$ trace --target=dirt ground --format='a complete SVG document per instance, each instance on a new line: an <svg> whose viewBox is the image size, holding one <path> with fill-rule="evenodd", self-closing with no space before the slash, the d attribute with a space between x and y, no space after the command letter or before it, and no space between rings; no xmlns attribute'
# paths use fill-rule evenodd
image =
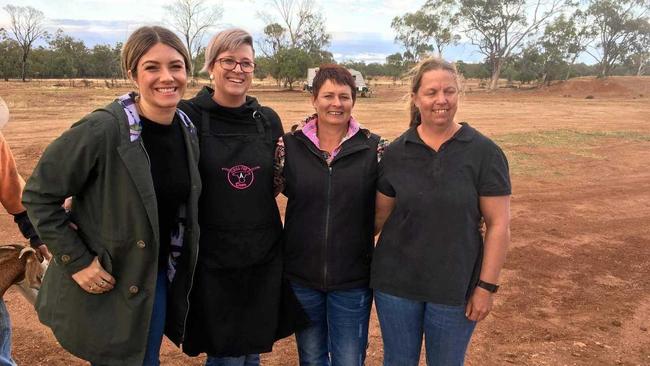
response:
<svg viewBox="0 0 650 366"><path fill-rule="evenodd" d="M513 185L512 206L512 241L493 313L477 327L468 352L467 365L650 365L650 192L650 78L618 77L603 81L585 78L534 90L503 89L496 92L466 92L456 119L467 121L500 144L509 158ZM54 87L54 82L13 83L0 82L0 96L6 100L12 112L12 119L3 131L16 156L20 172L27 178L47 144L84 114L107 103L126 89ZM4 296L12 317L14 334L14 357L20 365L84 365L59 346L48 328L40 325L33 309L14 289ZM396 138L406 127L405 86L378 85L372 98L359 99L353 113L366 127L387 138ZM307 95L301 92L274 91L264 87L251 93L280 113L286 129L313 111ZM294 340L289 338L277 343L272 354L263 355L263 365L297 365ZM372 314L367 365L382 365L382 344L377 319ZM201 365L204 358L186 358L171 343L165 342L161 358L164 365ZM0 244L22 241L10 217L3 211L0 215Z"/></svg>

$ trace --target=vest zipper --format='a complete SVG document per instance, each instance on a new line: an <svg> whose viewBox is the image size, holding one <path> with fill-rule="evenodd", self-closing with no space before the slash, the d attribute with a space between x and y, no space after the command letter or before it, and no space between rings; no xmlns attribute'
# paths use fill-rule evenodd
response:
<svg viewBox="0 0 650 366"><path fill-rule="evenodd" d="M327 290L327 274L328 266L327 268L328 256L328 248L329 226L330 217L331 195L331 187L332 167L328 166L328 173L327 196L327 200L325 222L324 250L324 256L323 279L323 290Z"/></svg>

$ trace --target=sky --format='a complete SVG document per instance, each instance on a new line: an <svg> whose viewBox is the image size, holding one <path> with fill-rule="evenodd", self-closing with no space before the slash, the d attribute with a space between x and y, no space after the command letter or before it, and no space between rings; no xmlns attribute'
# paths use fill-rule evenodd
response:
<svg viewBox="0 0 650 366"><path fill-rule="evenodd" d="M130 33L139 26L156 24L163 25L170 24L165 20L168 16L162 6L172 3L171 0L0 0L0 9L8 4L33 7L42 11L47 19L46 28L52 33L61 28L67 34L77 39L82 39L88 48L98 44L114 44L119 41L124 42ZM315 0L315 4L325 16L327 31L332 35L330 50L338 62L349 61L384 62L387 55L403 51L400 46L394 42L394 33L390 26L393 17L417 10L426 0ZM257 39L261 39L264 22L258 14L258 10L271 9L267 0L207 0L212 4L220 4L223 8L223 15L219 22L209 33L206 39L219 30L231 27L240 27L250 32ZM461 60L468 62L480 61L483 57L469 44L462 44L447 49L444 56L452 61ZM6 11L0 10L0 27L7 27L10 22Z"/></svg>

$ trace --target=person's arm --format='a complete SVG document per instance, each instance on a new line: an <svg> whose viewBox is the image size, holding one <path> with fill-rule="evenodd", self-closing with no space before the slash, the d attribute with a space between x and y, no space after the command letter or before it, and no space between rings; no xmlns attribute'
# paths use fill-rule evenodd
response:
<svg viewBox="0 0 650 366"><path fill-rule="evenodd" d="M479 202L481 211L485 220L486 226L484 245L484 251L480 276L480 280L493 284L498 284L499 275L505 261L507 248L510 241L510 195L506 196L481 196ZM466 315L468 319L475 321L483 320L490 313L493 303L493 293L481 287L476 287L473 291L466 308Z"/></svg>
<svg viewBox="0 0 650 366"><path fill-rule="evenodd" d="M49 260L52 256L35 230L27 215L26 208L21 204L22 193L25 183L17 170L14 157L2 134L0 132L0 202L5 208L7 212L14 216L14 221L17 225L19 230L24 237L30 241L30 246L38 250L45 259Z"/></svg>
<svg viewBox="0 0 650 366"><path fill-rule="evenodd" d="M394 208L395 204L395 198L386 195L378 191L377 191L376 195L375 212L375 235L379 234L383 228L383 226L387 219L390 215Z"/></svg>

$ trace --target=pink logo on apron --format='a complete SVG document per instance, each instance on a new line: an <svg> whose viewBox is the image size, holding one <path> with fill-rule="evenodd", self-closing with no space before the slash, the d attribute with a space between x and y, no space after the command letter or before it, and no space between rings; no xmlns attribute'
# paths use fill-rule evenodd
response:
<svg viewBox="0 0 650 366"><path fill-rule="evenodd" d="M222 170L227 172L227 177L228 181L233 188L241 190L249 188L252 184L254 180L254 171L261 167L257 166L252 168L244 165L237 165L231 168L222 168Z"/></svg>

